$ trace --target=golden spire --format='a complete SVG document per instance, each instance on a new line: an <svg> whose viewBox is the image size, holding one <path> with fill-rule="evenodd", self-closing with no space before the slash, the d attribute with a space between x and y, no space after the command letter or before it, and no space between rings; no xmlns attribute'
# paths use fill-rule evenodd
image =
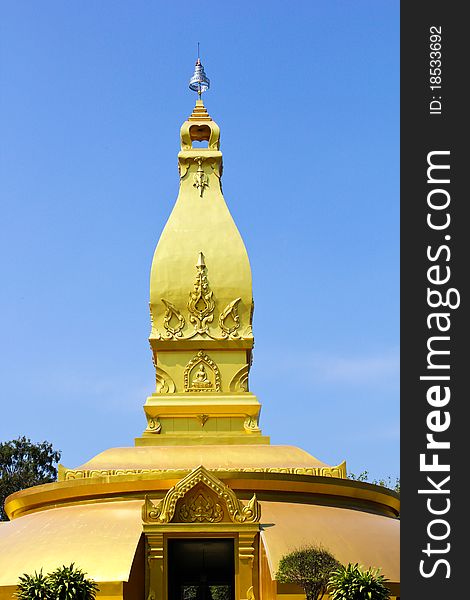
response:
<svg viewBox="0 0 470 600"><path fill-rule="evenodd" d="M252 322L253 305L251 271L245 245L226 205L221 188L222 164L219 127L210 116L199 98L191 115L181 126L181 150L178 155L180 186L178 197L155 250L150 278L150 304L152 327L149 339L156 371L156 392L148 398L144 408L148 426L142 437L136 440L136 444L249 443L268 443L268 438L262 436L258 424L260 405L255 396L249 392L248 379L253 345ZM207 142L207 147L195 146L200 142Z"/></svg>

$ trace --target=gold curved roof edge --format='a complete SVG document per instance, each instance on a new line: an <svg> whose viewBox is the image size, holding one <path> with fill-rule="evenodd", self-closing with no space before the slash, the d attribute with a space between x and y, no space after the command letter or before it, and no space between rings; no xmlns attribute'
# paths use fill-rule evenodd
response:
<svg viewBox="0 0 470 600"><path fill-rule="evenodd" d="M159 473L126 475L111 477L92 477L75 479L37 486L9 495L4 506L11 520L28 513L66 504L84 504L96 501L106 501L114 498L133 497L143 497L149 493L164 493L189 473L185 470ZM235 490L266 494L273 496L285 494L334 498L362 508L371 505L374 512L384 512L395 516L399 514L400 506L399 496L391 490L380 486L343 478L280 472L243 472L234 470L216 471L218 477Z"/></svg>

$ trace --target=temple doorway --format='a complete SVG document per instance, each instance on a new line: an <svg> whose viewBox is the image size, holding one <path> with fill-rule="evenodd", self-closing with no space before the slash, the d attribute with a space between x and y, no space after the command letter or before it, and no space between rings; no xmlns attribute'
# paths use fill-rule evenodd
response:
<svg viewBox="0 0 470 600"><path fill-rule="evenodd" d="M202 539L168 539L168 600L234 600L234 573L234 539Z"/></svg>

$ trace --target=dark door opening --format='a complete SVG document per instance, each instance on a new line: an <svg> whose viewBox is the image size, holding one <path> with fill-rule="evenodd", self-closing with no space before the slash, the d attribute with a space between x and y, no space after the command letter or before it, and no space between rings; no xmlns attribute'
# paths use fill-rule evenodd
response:
<svg viewBox="0 0 470 600"><path fill-rule="evenodd" d="M234 600L234 539L169 539L168 544L168 600Z"/></svg>

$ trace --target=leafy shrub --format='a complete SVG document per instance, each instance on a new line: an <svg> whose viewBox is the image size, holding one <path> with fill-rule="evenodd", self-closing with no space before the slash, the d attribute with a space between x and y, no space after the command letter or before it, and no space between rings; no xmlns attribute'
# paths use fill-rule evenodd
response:
<svg viewBox="0 0 470 600"><path fill-rule="evenodd" d="M353 565L349 563L346 567L341 566L331 573L328 586L331 600L388 600L390 597L390 590L385 586L386 579L383 575L379 574L379 570L370 569L364 571L357 563Z"/></svg>
<svg viewBox="0 0 470 600"><path fill-rule="evenodd" d="M19 581L15 595L18 600L51 600L51 593L48 582L48 577L43 574L41 569L38 574L36 571L33 575L25 574L19 577Z"/></svg>
<svg viewBox="0 0 470 600"><path fill-rule="evenodd" d="M59 567L48 576L49 582L52 592L52 596L54 600L94 600L98 591L98 587L94 581L85 577L85 573L79 569L74 567L74 562L69 567L65 566Z"/></svg>
<svg viewBox="0 0 470 600"><path fill-rule="evenodd" d="M20 576L15 595L18 600L94 600L98 591L98 587L94 581L85 577L85 573L79 569L74 567L73 562L69 567L63 566L58 568L48 575L43 575L41 571L32 575L24 574Z"/></svg>
<svg viewBox="0 0 470 600"><path fill-rule="evenodd" d="M305 546L304 548L297 549L281 558L276 578L281 583L291 583L299 585L305 592L307 600L321 600L327 591L328 581L332 571L341 565L327 550L317 546Z"/></svg>

